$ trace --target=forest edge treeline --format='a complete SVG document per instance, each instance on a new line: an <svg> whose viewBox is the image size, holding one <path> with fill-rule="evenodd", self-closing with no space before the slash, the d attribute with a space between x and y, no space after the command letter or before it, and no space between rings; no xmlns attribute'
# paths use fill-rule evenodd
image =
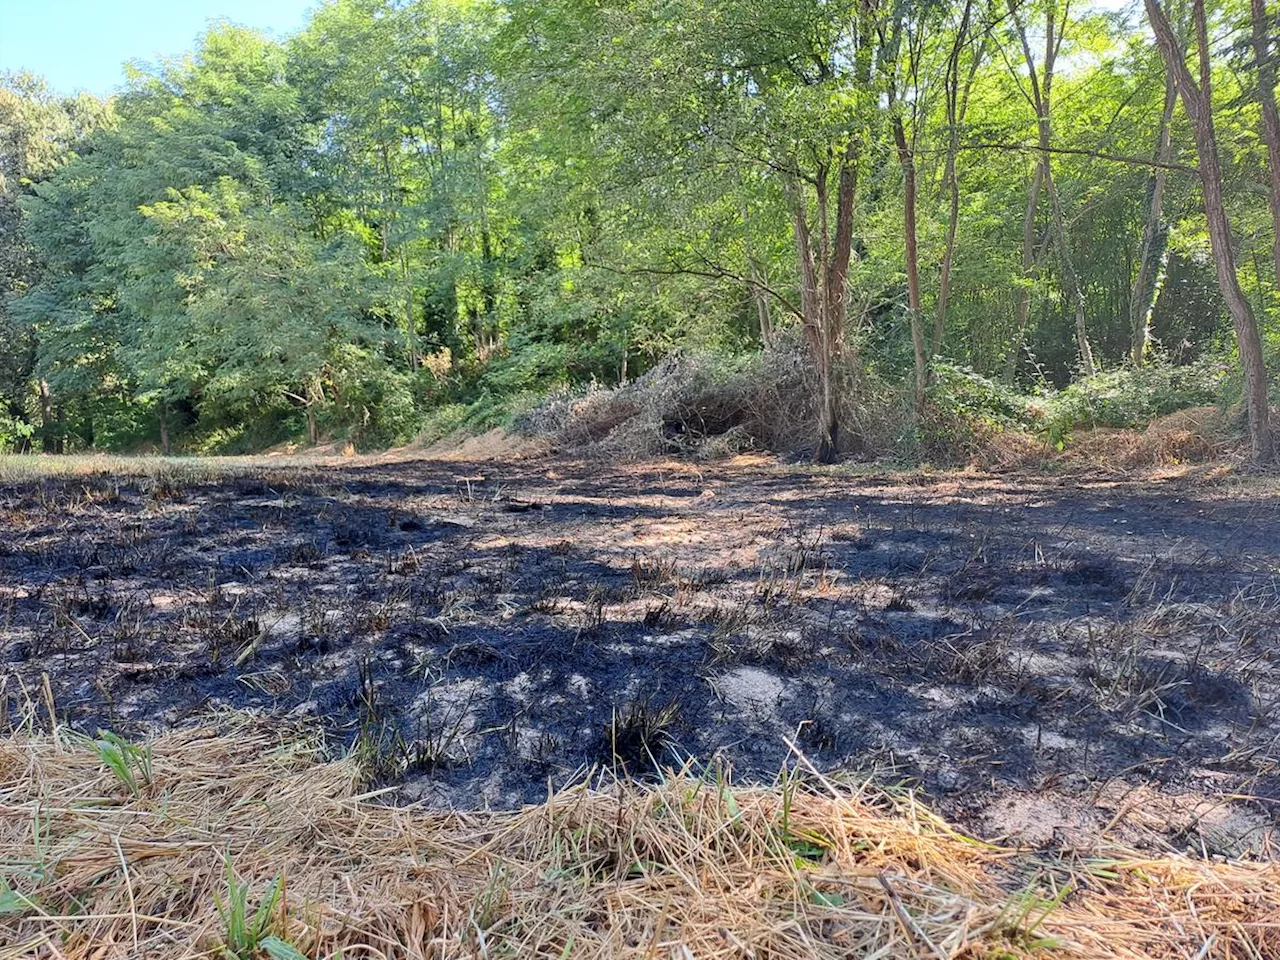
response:
<svg viewBox="0 0 1280 960"><path fill-rule="evenodd" d="M496 424L565 391L629 381L671 355L708 356L732 369L789 350L807 357L802 433L816 460L876 452L857 411L869 403L900 404L918 440L932 407L995 423L1015 400L1026 424L1057 437L1076 424L1071 390L1108 391L1121 420L1212 399L1241 408L1256 461L1274 458L1267 370L1280 346L1276 317L1280 248L1280 122L1275 105L1275 16L1263 2L1145 2L1144 17L1055 0L956 2L676 0L330 0L281 42L230 24L212 26L189 57L130 68L124 90L108 100L59 96L34 76L8 73L0 84L0 448L245 451L292 439L348 438L364 448L406 442L430 424Z"/></svg>

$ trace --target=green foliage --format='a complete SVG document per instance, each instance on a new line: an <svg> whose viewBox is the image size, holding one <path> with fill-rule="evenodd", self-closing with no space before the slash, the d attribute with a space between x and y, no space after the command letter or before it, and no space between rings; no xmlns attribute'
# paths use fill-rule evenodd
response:
<svg viewBox="0 0 1280 960"><path fill-rule="evenodd" d="M139 797L141 785L150 784L152 777L152 760L150 744L140 746L131 743L113 732L100 730L94 745L102 762L129 791L132 796Z"/></svg>
<svg viewBox="0 0 1280 960"><path fill-rule="evenodd" d="M262 940L260 947L273 960L308 960L307 956L290 943L275 936L268 936Z"/></svg>
<svg viewBox="0 0 1280 960"><path fill-rule="evenodd" d="M1008 386L977 373L970 368L940 361L933 366L933 381L928 392L929 399L935 408L946 415L999 428L1025 425L1029 419L1029 399Z"/></svg>
<svg viewBox="0 0 1280 960"><path fill-rule="evenodd" d="M1203 360L1186 366L1156 363L1138 367L1122 367L1078 380L1061 391L1048 395L1033 403L1031 424L1060 437L1073 429L1102 427L1141 428L1154 419L1185 408L1221 403L1233 379L1230 367L1221 360Z"/></svg>
<svg viewBox="0 0 1280 960"><path fill-rule="evenodd" d="M0 453L14 452L22 448L35 434L34 426L0 410Z"/></svg>
<svg viewBox="0 0 1280 960"><path fill-rule="evenodd" d="M729 396L751 396L773 412L752 422L754 443L787 445L808 431L813 402L776 404L746 381L777 387L770 364L816 309L801 284L805 250L832 248L842 168L858 181L849 201L848 319L841 338L855 384L875 384L877 410L851 411L914 451L969 444L980 432L1027 426L1058 442L1082 426L1139 424L1178 407L1218 399L1224 378L1208 359L1231 351L1194 178L1170 171L1161 228L1170 259L1150 321L1154 344L1177 364L1114 370L1074 384L1079 349L1047 197L1031 210L1034 264L1024 269L1022 251L1038 129L1017 31L1049 13L1038 1L1009 16L977 5L963 37L957 9L942 5L684 0L327 0L284 42L224 23L210 28L190 55L131 70L125 91L111 101L59 97L31 75L0 76L0 447L137 449L166 443L185 450L248 452L285 441L347 439L364 449L512 422L544 397L635 381L673 357L728 356L742 368L730 377L701 379L705 364L685 364L689 397L723 410ZM1111 157L1149 157L1160 125L1163 64L1123 15L1060 9L1062 47L1054 82L1052 179L1086 302L1086 326L1104 368L1129 356L1131 291L1152 171ZM1224 57L1213 66L1225 110L1219 119L1243 283L1276 325L1269 213L1255 174L1264 162L1248 68ZM922 313L907 311L905 180L894 125L908 138L917 188ZM941 338L923 417L901 415L915 356L911 318ZM937 271L947 240L951 174L959 186L953 272L945 306ZM786 389L816 390L815 360L799 352ZM1180 114L1172 127L1178 164L1191 146ZM959 84L960 115L948 114L947 83ZM1017 394L1028 382L1046 385L1031 402ZM1239 17L1220 23L1227 49Z"/></svg>
<svg viewBox="0 0 1280 960"><path fill-rule="evenodd" d="M1222 403L1234 383L1230 366L1222 360L1203 360L1180 367L1163 361L1139 367L1125 366L1079 379L1060 391L1045 390L1027 396L970 370L947 363L935 364L934 380L928 392L929 410L918 437L930 457L964 456L983 436L1009 429L1026 430L1040 435L1049 445L1061 449L1067 445L1075 431L1099 427L1142 428L1157 418L1190 407Z"/></svg>
<svg viewBox="0 0 1280 960"><path fill-rule="evenodd" d="M228 859L226 863L226 898L215 895L217 910L222 923L223 957L227 960L254 960L259 950L269 950L268 939L275 943L277 952L285 942L271 936L283 895L283 878L278 876L272 881L265 896L254 910L249 904L250 886L249 881L240 881ZM288 956L283 953L272 953L273 958Z"/></svg>

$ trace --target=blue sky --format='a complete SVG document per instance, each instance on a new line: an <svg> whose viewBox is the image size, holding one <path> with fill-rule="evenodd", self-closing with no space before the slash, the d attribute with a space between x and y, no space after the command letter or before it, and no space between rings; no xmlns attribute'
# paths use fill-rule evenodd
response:
<svg viewBox="0 0 1280 960"><path fill-rule="evenodd" d="M0 0L0 71L26 69L45 76L55 90L66 93L82 89L98 95L106 94L123 84L123 63L135 59L150 61L187 52L210 20L223 19L283 35L298 29L316 0Z"/></svg>

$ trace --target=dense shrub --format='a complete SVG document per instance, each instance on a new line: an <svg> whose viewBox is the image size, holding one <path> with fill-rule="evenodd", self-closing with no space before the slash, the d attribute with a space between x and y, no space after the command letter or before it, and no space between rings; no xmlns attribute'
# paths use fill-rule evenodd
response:
<svg viewBox="0 0 1280 960"><path fill-rule="evenodd" d="M34 434L34 430L31 425L11 417L0 410L0 453L12 452L22 448Z"/></svg>
<svg viewBox="0 0 1280 960"><path fill-rule="evenodd" d="M1033 410L1041 428L1064 433L1072 429L1102 427L1135 428L1144 427L1156 418L1187 408L1217 403L1222 400L1231 380L1231 367L1223 361L1205 359L1184 366L1156 363L1137 368L1128 366L1096 374L1073 383L1061 391L1047 396Z"/></svg>
<svg viewBox="0 0 1280 960"><path fill-rule="evenodd" d="M1001 428L1027 425L1029 414L1029 399L1008 386L981 375L968 368L940 361L933 367L933 381L928 392L928 399L937 413L947 417L989 427Z"/></svg>

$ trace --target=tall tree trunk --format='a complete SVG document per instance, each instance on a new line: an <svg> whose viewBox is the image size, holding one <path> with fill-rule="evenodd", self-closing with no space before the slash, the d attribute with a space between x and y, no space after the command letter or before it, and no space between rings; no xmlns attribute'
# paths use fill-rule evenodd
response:
<svg viewBox="0 0 1280 960"><path fill-rule="evenodd" d="M1184 107L1191 120L1196 144L1206 218L1219 286L1232 318L1245 382L1245 401L1254 461L1268 464L1274 459L1275 447L1270 425L1268 385L1259 329L1252 309L1239 284L1229 222L1223 199L1222 174L1212 110L1210 51L1203 0L1194 0L1192 8L1200 77L1198 83L1188 67L1181 45L1158 0L1145 0L1145 7L1168 70L1174 74Z"/></svg>
<svg viewBox="0 0 1280 960"><path fill-rule="evenodd" d="M49 391L49 381L41 377L40 382L40 449L46 453L56 453L54 446L54 409Z"/></svg>
<svg viewBox="0 0 1280 960"><path fill-rule="evenodd" d="M1071 249L1068 230L1056 186L1046 160L1045 185L1049 196L1056 246L1065 288L1074 310L1074 324L1082 371L1087 375L1091 375L1097 371L1088 336L1085 299L1079 275L1076 271Z"/></svg>
<svg viewBox="0 0 1280 960"><path fill-rule="evenodd" d="M308 439L310 446L316 446L319 441L317 409L326 399L323 384L319 377L315 377L307 384L305 402L305 410L307 419Z"/></svg>
<svg viewBox="0 0 1280 960"><path fill-rule="evenodd" d="M750 294L757 313L757 320L762 344L766 348L772 348L776 340L772 320L772 313L769 299L763 288L768 284L767 277L758 263L754 259L749 263L750 279Z"/></svg>
<svg viewBox="0 0 1280 960"><path fill-rule="evenodd" d="M58 454L63 454L66 450L65 421L65 406L62 402L54 405L54 428L55 432L54 445L54 452Z"/></svg>
<svg viewBox="0 0 1280 960"><path fill-rule="evenodd" d="M963 48L968 39L973 0L966 0L960 23L956 31L947 64L945 91L948 128L948 142L943 175L943 189L947 192L948 216L940 274L930 357L935 357L941 352L949 310L951 282L958 233L960 201L957 168L957 160L960 146L959 133L967 108L970 90L985 51L985 41L979 47L972 59L963 91L960 82L960 59Z"/></svg>
<svg viewBox="0 0 1280 960"><path fill-rule="evenodd" d="M841 373L839 362L843 356L844 332L848 307L848 277L852 254L854 204L856 193L856 177L852 159L846 154L840 161L837 185L836 214L837 223L825 276L825 326L827 333L826 351L829 357L829 402L827 414L829 448L825 454L830 459L822 462L834 461L839 452L839 377ZM854 446L860 446L860 438L853 436ZM819 449L820 459L825 451Z"/></svg>
<svg viewBox="0 0 1280 960"><path fill-rule="evenodd" d="M1022 47L1028 72L1026 87L1015 73L1015 78L1036 115L1038 144L1041 158L1041 180L1050 202L1051 223L1065 291L1074 311L1076 335L1082 368L1087 375L1096 370L1088 338L1086 308L1082 284L1075 269L1067 228L1051 167L1052 128L1051 121L1052 89L1057 57L1065 30L1067 9L1064 5L1061 29L1057 21L1057 5L1052 1L1045 7L1045 46L1042 66L1038 70L1026 30L1018 14L1017 0L1009 0L1009 10Z"/></svg>
<svg viewBox="0 0 1280 960"><path fill-rule="evenodd" d="M819 381L818 411L819 427L819 439L815 460L820 463L833 461L838 441L839 424L838 407L834 400L831 379L831 364L826 336L823 327L823 313L818 286L817 268L802 185L797 177L786 180L785 187L791 215L799 275L801 308L803 319L803 334L814 361Z"/></svg>
<svg viewBox="0 0 1280 960"><path fill-rule="evenodd" d="M1258 81L1258 95L1262 118L1262 132L1268 155L1269 199L1273 225L1273 253L1275 265L1274 283L1280 288L1280 120L1275 97L1275 66L1270 33L1270 24L1264 0L1250 0L1253 43Z"/></svg>
<svg viewBox="0 0 1280 960"><path fill-rule="evenodd" d="M161 400L158 406L158 417L160 433L162 454L168 457L172 452L171 441L169 429L167 401Z"/></svg>
<svg viewBox="0 0 1280 960"><path fill-rule="evenodd" d="M755 255L752 239L748 205L743 201L742 212L744 247L748 279L748 294L756 312L761 342L766 349L774 345L774 335L771 308L768 295L765 291L768 283L767 274Z"/></svg>
<svg viewBox="0 0 1280 960"><path fill-rule="evenodd" d="M1031 298L1031 286L1035 280L1037 271L1036 250L1036 224L1044 176L1043 160L1037 162L1028 192L1027 205L1023 223L1023 239L1021 261L1021 282L1017 290L1015 335L1006 361L1005 380L1012 383L1015 379L1030 320Z"/></svg>
<svg viewBox="0 0 1280 960"><path fill-rule="evenodd" d="M800 277L801 309L805 339L812 353L819 380L818 407L819 433L815 461L819 463L833 463L839 454L841 439L840 404L840 362L843 346L843 331L847 306L847 284L852 252L853 214L856 185L853 161L846 156L838 162L835 233L829 227L828 169L822 166L814 180L817 205L819 237L815 238L809 222L806 200L800 177L791 175L784 183L792 224ZM850 438L854 447L861 445L857 435Z"/></svg>
<svg viewBox="0 0 1280 960"><path fill-rule="evenodd" d="M948 219L941 265L935 319L930 354L935 357L941 352L949 309L951 279L954 260L954 253L958 236L959 212L959 190L955 170L955 156L949 150L945 175L948 198Z"/></svg>
<svg viewBox="0 0 1280 960"><path fill-rule="evenodd" d="M928 351L924 333L918 257L916 170L914 156L906 137L903 122L900 115L895 114L892 124L899 162L903 172L904 186L903 218L904 226L909 317L914 357L914 409L918 414L922 407L928 380Z"/></svg>
<svg viewBox="0 0 1280 960"><path fill-rule="evenodd" d="M1154 157L1155 162L1148 186L1148 207L1139 254L1137 274L1133 284L1130 303L1131 335L1131 361L1138 366L1144 362L1150 341L1151 319L1162 284L1167 263L1167 228L1163 220L1163 197L1167 175L1167 168L1172 152L1171 124L1177 97L1176 83L1171 72L1166 70L1164 100Z"/></svg>
<svg viewBox="0 0 1280 960"><path fill-rule="evenodd" d="M401 276L404 288L405 327L409 350L409 368L412 373L421 366L421 350L414 307L413 287L410 281L410 273L407 251L402 247L400 251L400 262Z"/></svg>

